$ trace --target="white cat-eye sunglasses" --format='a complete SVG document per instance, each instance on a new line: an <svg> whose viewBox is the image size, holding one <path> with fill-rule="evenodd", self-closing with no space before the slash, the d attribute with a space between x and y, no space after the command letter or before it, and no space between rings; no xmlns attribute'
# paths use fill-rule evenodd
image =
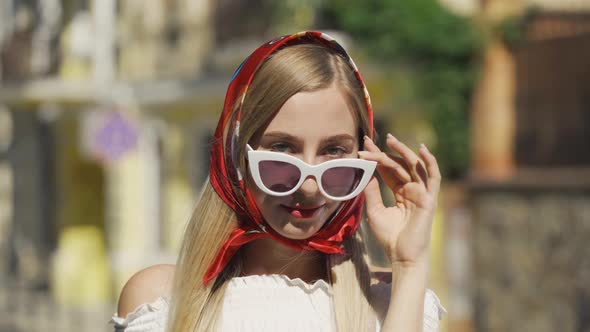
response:
<svg viewBox="0 0 590 332"><path fill-rule="evenodd" d="M248 143L247 148L247 158L252 177L258 187L267 194L275 196L286 196L295 192L310 175L314 177L322 194L331 200L342 201L351 199L361 193L368 183L375 170L377 162L353 158L342 158L330 160L316 165L310 165L295 157L284 153L268 151L255 151Z"/></svg>

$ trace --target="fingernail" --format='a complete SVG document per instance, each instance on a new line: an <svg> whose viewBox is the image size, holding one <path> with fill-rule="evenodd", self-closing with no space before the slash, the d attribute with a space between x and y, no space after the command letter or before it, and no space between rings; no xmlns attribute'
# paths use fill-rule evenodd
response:
<svg viewBox="0 0 590 332"><path fill-rule="evenodd" d="M420 147L423 148L428 151L428 149L424 143L422 143L421 142Z"/></svg>
<svg viewBox="0 0 590 332"><path fill-rule="evenodd" d="M367 141L372 144L374 145L375 144L374 142L369 136L365 135L364 137L365 141Z"/></svg>
<svg viewBox="0 0 590 332"><path fill-rule="evenodd" d="M395 141L397 141L397 138L395 137L390 133L389 134L388 132L387 137Z"/></svg>
<svg viewBox="0 0 590 332"><path fill-rule="evenodd" d="M366 151L358 151L358 155L361 157L366 157L368 156L368 152Z"/></svg>

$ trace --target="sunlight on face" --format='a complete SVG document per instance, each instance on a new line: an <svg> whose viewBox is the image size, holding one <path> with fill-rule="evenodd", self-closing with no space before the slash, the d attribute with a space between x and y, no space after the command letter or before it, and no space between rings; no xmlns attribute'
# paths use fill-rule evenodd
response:
<svg viewBox="0 0 590 332"><path fill-rule="evenodd" d="M336 86L312 92L300 92L288 99L264 130L260 138L250 144L255 149L286 153L296 157L311 165L337 158L356 158L358 150L357 124L353 115L353 111L347 104L344 95ZM308 177L297 191L291 195L283 197L270 196L264 193L254 183L250 187L260 210L267 223L282 236L293 239L306 239L316 233L336 210L341 202L332 201L322 195L314 177Z"/></svg>

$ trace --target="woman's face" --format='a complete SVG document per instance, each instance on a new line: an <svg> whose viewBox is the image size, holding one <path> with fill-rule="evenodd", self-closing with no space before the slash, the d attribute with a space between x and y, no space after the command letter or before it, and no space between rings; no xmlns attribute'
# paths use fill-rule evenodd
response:
<svg viewBox="0 0 590 332"><path fill-rule="evenodd" d="M353 111L346 103L344 94L335 86L317 91L297 93L286 101L259 138L249 144L255 149L280 152L292 155L311 165L337 158L356 158L358 150L357 124L353 115ZM277 232L286 238L297 239L306 239L316 233L336 210L341 202L330 200L321 194L314 177L307 177L301 187L291 195L280 197L272 196L263 192L252 182L250 189L254 194L256 202L267 223Z"/></svg>

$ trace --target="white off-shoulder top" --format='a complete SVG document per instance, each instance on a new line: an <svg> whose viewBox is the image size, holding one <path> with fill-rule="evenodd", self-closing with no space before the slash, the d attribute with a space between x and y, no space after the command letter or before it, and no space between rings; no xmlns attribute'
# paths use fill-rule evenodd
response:
<svg viewBox="0 0 590 332"><path fill-rule="evenodd" d="M286 331L336 331L331 302L332 287L322 279L309 284L300 279L291 279L284 275L272 274L274 275L256 275L234 278L228 281L222 311L221 331L243 332ZM109 323L113 324L116 332L164 332L166 327L169 299L165 297L159 297L155 302L143 304L123 318L114 314ZM439 332L439 322L446 311L433 291L428 288L425 295L423 332ZM380 283L370 287L373 299L377 305L388 306L391 284ZM378 332L382 322L378 318L377 327Z"/></svg>

